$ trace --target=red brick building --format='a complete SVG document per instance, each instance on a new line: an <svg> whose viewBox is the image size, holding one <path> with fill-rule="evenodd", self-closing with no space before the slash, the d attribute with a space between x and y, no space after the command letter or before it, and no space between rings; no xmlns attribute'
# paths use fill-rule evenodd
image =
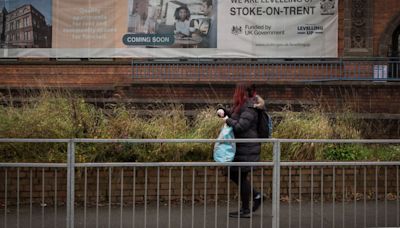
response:
<svg viewBox="0 0 400 228"><path fill-rule="evenodd" d="M99 101L99 97L108 102L121 101L140 104L163 101L182 103L189 109L199 103L229 103L234 85L239 81L252 81L258 84L260 94L268 99L273 110L279 111L282 106L289 104L299 107L303 104L317 104L321 103L331 106L332 110L344 104L350 104L362 118L390 120L394 130L399 136L400 128L400 67L399 50L400 20L400 0L339 0L338 59L238 59L228 60L220 59L206 60L192 59L188 60L174 59L161 61L137 59L69 59L65 61L57 59L19 59L15 62L0 62L0 86L2 95L7 97L10 93L16 98L21 88L61 87L75 90L84 94L87 98ZM375 81L375 66L387 66L387 80Z"/></svg>
<svg viewBox="0 0 400 228"><path fill-rule="evenodd" d="M5 32L5 43L6 47L13 48L46 48L51 47L51 31L50 27L46 23L45 17L36 8L31 5L26 4L18 8L7 13L5 22L4 24L6 29Z"/></svg>
<svg viewBox="0 0 400 228"><path fill-rule="evenodd" d="M399 56L398 50L399 42L400 18L400 6L399 1L393 0L343 0L339 2L340 7L339 28L339 45L342 45L339 51L339 56L379 56L383 57L392 56Z"/></svg>

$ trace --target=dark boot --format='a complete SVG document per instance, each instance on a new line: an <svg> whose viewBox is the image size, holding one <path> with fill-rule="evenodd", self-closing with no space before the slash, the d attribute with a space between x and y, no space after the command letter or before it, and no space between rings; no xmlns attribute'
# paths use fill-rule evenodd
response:
<svg viewBox="0 0 400 228"><path fill-rule="evenodd" d="M261 204L263 199L265 200L265 197L260 194L262 193L258 193L254 195L253 200L253 207L252 211L254 212L257 211Z"/></svg>
<svg viewBox="0 0 400 228"><path fill-rule="evenodd" d="M240 211L238 212L233 212L229 213L229 217L236 218L250 218L251 214L250 209L240 209Z"/></svg>

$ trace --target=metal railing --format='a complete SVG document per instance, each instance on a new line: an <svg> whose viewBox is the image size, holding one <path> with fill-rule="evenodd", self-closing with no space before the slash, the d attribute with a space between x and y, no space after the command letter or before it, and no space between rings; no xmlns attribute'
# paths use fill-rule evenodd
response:
<svg viewBox="0 0 400 228"><path fill-rule="evenodd" d="M48 164L34 163L0 163L0 181L4 183L4 189L0 189L4 196L2 201L4 212L0 218L1 224L6 227L63 227L60 223L68 228L77 227L241 227L263 227L269 224L273 227L334 227L399 226L400 209L399 204L399 170L400 162L280 162L281 143L319 143L400 144L400 140L318 140L284 139L247 139L225 140L203 139L0 139L0 143L62 143L68 145L67 156L67 163ZM241 163L188 162L162 163L75 163L76 144L85 143L212 143L221 141L237 142L254 142L273 143L273 162ZM253 187L257 187L267 199L262 198L260 213L252 213L250 219L235 219L229 217L229 210L240 210L240 201L232 189L234 184L230 183L230 170L232 166L251 167L250 183ZM219 172L228 169L225 175ZM67 195L59 196L64 190ZM52 211L46 204L53 205ZM24 186L30 190L21 190ZM61 223L65 217L66 223Z"/></svg>
<svg viewBox="0 0 400 228"><path fill-rule="evenodd" d="M132 75L133 79L147 80L167 80L212 81L243 80L266 80L279 81L284 80L299 81L342 81L346 80L357 81L396 81L400 80L400 58L344 58L322 59L279 59L229 60L221 59L217 61L206 59L185 59L185 61L171 59L165 60L132 60Z"/></svg>

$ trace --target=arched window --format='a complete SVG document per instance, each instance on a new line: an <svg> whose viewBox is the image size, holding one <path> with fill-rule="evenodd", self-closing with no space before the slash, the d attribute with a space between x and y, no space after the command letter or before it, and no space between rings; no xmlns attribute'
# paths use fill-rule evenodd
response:
<svg viewBox="0 0 400 228"><path fill-rule="evenodd" d="M392 49L391 51L392 55L390 56L395 57L400 57L400 52L399 54L400 48L400 25L399 25L394 32L392 36Z"/></svg>

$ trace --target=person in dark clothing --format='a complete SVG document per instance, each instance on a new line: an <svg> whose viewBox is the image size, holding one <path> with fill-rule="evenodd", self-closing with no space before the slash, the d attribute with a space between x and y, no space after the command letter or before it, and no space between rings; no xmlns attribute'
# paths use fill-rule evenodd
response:
<svg viewBox="0 0 400 228"><path fill-rule="evenodd" d="M258 138L258 116L257 109L260 105L261 98L256 96L255 85L237 84L233 98L233 107L230 112L223 109L218 109L217 114L224 119L227 125L232 127L235 138ZM241 167L234 166L230 168L230 179L239 186L240 190L241 203L242 203L240 211L230 213L230 217L250 218L251 211L249 203L250 199L251 191L253 191L253 205L252 212L256 211L259 207L261 203L261 194L254 189L251 189L251 184L247 178L252 169L249 166ZM236 143L236 152L233 162L258 162L260 159L261 143Z"/></svg>

